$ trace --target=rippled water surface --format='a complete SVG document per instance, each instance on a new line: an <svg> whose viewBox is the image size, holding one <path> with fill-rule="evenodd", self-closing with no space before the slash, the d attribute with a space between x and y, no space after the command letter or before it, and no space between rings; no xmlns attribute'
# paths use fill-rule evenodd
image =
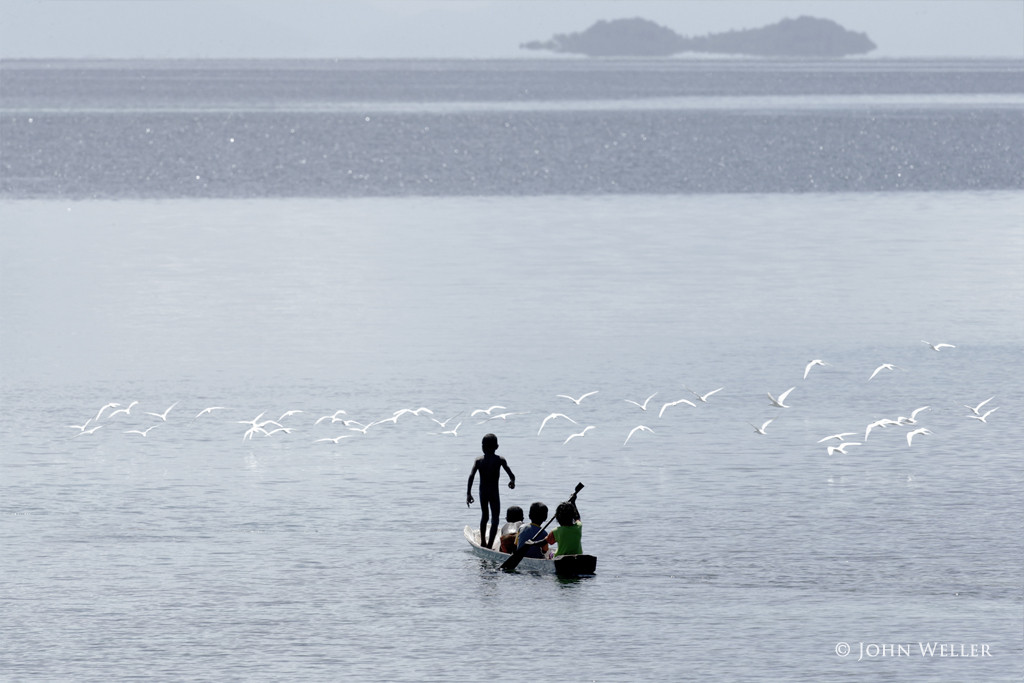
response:
<svg viewBox="0 0 1024 683"><path fill-rule="evenodd" d="M449 179L435 197L386 185L386 196L284 196L268 183L207 199L171 190L151 197L113 151L94 199L48 187L42 195L8 172L0 213L0 371L3 376L0 471L0 672L10 680L476 680L498 676L500 658L524 644L577 654L568 673L557 655L538 663L531 676L587 680L783 680L1016 681L1023 670L1020 420L1024 292L1024 193L1004 187L872 192L629 193L572 191L478 194ZM558 503L580 482L585 549L599 557L597 575L573 581L496 570L471 554L461 534L480 514L465 506L466 478L486 432L495 432L518 482L515 491L502 487L502 504ZM209 154L188 137L160 146L169 159ZM423 406L432 410L354 432L339 420L370 422ZM546 141L559 140L557 112L534 111ZM268 418L291 430L244 439L251 424ZM859 444L829 456L823 437L842 432ZM635 117L609 109L607 120L638 136ZM381 155L401 157L403 138L385 137ZM831 113L834 131L854 131L859 120ZM866 427L925 407L910 424ZM1019 115L1019 110L989 103L977 115ZM61 155L47 151L39 167L67 169ZM503 419L486 420L472 411L496 405ZM95 113L98 129L106 130L120 114ZM945 177L970 177L973 156ZM576 405L556 395L599 391ZM469 137L489 123L468 115ZM653 173L643 153L631 173ZM768 401L793 386L783 409ZM169 120L185 126L191 114L168 112ZM955 345L936 352L921 340Z"/></svg>
<svg viewBox="0 0 1024 683"><path fill-rule="evenodd" d="M510 62L151 62L10 62L0 65L0 150L4 159L0 196L103 198L143 197L296 197L656 194L787 192L1010 190L1024 187L1019 149L1024 148L1024 73L1019 62L803 62L644 60Z"/></svg>

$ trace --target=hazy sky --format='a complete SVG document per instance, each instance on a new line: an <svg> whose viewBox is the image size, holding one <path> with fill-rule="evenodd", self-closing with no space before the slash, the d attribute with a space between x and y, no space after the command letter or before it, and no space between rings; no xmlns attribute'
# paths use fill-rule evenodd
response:
<svg viewBox="0 0 1024 683"><path fill-rule="evenodd" d="M687 36L763 26L784 18L804 15L832 19L851 31L864 32L878 45L873 57L1024 57L1024 0L824 0L802 1L764 0L0 0L0 58L53 57L88 58L248 57L349 58L401 58L412 57L493 58L551 56L518 48L523 42L586 29L597 20L633 17L647 18Z"/></svg>

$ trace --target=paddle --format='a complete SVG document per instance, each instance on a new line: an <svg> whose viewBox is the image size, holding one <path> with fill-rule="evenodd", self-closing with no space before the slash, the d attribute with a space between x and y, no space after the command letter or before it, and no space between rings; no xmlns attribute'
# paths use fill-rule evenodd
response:
<svg viewBox="0 0 1024 683"><path fill-rule="evenodd" d="M506 571L513 571L525 556L530 547L543 541L546 536L540 536L541 541L527 541L521 546L516 548L507 560L502 563L499 568ZM569 499L570 503L575 504L576 495L585 487L582 483L578 483L572 495ZM553 515L544 525L541 529L542 533L555 518Z"/></svg>

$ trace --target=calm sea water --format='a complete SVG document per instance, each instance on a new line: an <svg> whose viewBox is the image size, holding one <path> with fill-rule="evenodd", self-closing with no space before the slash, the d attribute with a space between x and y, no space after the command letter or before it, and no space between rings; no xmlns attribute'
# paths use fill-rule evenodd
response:
<svg viewBox="0 0 1024 683"><path fill-rule="evenodd" d="M533 677L575 680L781 680L1016 681L1024 671L1020 425L1024 274L1020 72L998 64L531 63L523 64L147 65L3 64L0 193L0 401L1 673L9 680L473 680ZM502 505L562 501L580 481L585 550L599 556L598 575L574 581L498 572L469 553L460 530L480 517L464 505L466 478L484 433L496 432L519 486L503 490ZM434 414L407 415L359 433L322 417L335 414L365 423L424 406ZM552 653L526 674L502 661L532 643ZM243 439L250 422L270 417L293 431ZM821 439L841 431L860 444L829 456ZM924 407L912 425L866 428ZM556 395L593 392L580 406ZM471 415L496 404L503 420ZM367 176L358 182L339 176L347 166ZM792 386L784 409L768 402Z"/></svg>

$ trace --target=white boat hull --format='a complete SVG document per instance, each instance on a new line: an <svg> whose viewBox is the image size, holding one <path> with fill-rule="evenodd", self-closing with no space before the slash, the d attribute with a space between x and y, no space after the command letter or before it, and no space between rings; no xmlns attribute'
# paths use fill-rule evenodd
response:
<svg viewBox="0 0 1024 683"><path fill-rule="evenodd" d="M567 575L593 574L596 567L596 558L588 555L578 555L576 556L566 556L554 559L547 559L523 557L518 565L517 569L533 572ZM474 529L467 525L464 529L464 535L476 555L484 559L500 564L504 563L511 555L494 549L481 546L479 529Z"/></svg>

